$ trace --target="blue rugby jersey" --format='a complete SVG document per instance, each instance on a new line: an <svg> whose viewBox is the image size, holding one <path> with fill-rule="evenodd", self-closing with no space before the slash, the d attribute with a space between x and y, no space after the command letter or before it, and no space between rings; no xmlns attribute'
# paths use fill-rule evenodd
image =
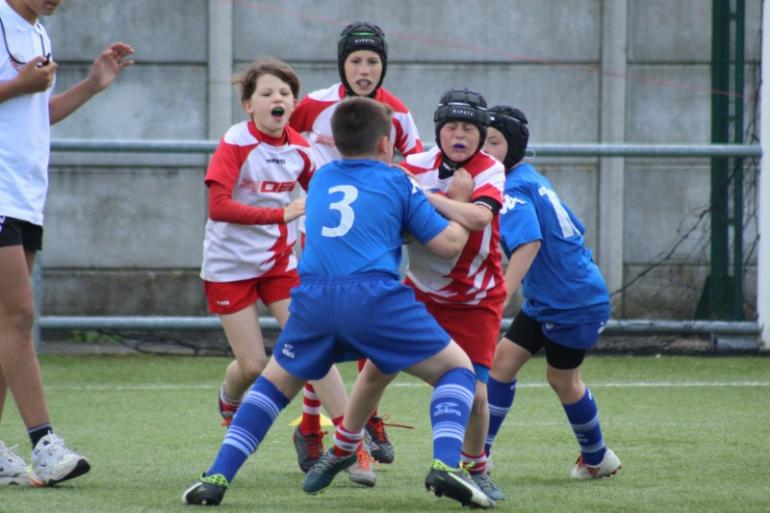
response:
<svg viewBox="0 0 770 513"><path fill-rule="evenodd" d="M570 325L604 321L609 318L610 308L608 291L600 270L593 260L591 250L585 247L584 237L585 227L569 208L561 202L548 180L527 163L521 163L507 174L503 206L501 212L501 244L508 257L521 245L535 241L541 241L540 250L523 280L523 294L526 300L522 309L524 313L538 320Z"/></svg>
<svg viewBox="0 0 770 513"><path fill-rule="evenodd" d="M317 170L309 186L306 207L306 244L298 269L301 276L340 276L373 271L386 271L398 278L403 232L408 232L421 243L427 242L444 230L448 224L428 202L423 193L402 170L377 161L352 159L333 161Z"/></svg>

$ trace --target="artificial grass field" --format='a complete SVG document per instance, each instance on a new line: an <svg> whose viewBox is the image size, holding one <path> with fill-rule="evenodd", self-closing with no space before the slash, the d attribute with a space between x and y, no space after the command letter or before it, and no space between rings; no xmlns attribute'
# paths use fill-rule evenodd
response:
<svg viewBox="0 0 770 513"><path fill-rule="evenodd" d="M567 476L579 450L557 398L545 383L543 358L533 359L521 374L515 404L495 443L493 479L508 497L497 510L519 512L732 512L749 513L770 511L770 357L619 356L592 355L585 362L583 375L598 402L605 439L623 461L623 469L612 478L589 482L571 482ZM224 435L216 409L216 395L227 360L223 358L199 357L42 355L41 360L53 425L68 443L91 460L91 473L53 489L0 488L0 513L177 512L202 510L181 504L181 492L210 464ZM225 512L387 512L462 511L460 504L425 493L422 483L431 461L431 435L427 412L431 388L403 375L387 391L380 410L394 422L412 425L414 429L389 429L396 448L396 462L378 468L378 484L372 489L357 488L342 473L328 491L316 497L301 492L302 474L297 467L289 423L299 415L302 400L295 399L278 419L261 446L237 476L219 509ZM9 396L0 428L0 438L28 459L29 443L13 401ZM356 373L352 363L341 366L348 384Z"/></svg>

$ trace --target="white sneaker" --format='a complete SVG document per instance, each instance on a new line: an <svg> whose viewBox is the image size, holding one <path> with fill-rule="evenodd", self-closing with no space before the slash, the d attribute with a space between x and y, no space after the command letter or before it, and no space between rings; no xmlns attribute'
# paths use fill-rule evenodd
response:
<svg viewBox="0 0 770 513"><path fill-rule="evenodd" d="M86 459L73 451L65 445L63 440L53 433L50 433L38 441L32 453L30 480L34 486L52 486L60 482L77 477L84 474L90 470L90 466Z"/></svg>
<svg viewBox="0 0 770 513"><path fill-rule="evenodd" d="M596 479L604 477L608 477L617 473L622 466L621 462L611 449L607 448L604 456L602 460L599 464L594 466L585 464L582 457L579 457L574 468L569 476L573 479L584 480Z"/></svg>
<svg viewBox="0 0 770 513"><path fill-rule="evenodd" d="M24 460L12 450L16 447L10 448L6 447L0 440L0 486L5 485L20 485L25 486L31 484L29 474L28 467Z"/></svg>
<svg viewBox="0 0 770 513"><path fill-rule="evenodd" d="M357 461L352 465L346 469L349 474L349 478L351 482L361 485L371 487L375 486L377 477L372 468L373 459L369 449L365 443L361 443L357 451Z"/></svg>

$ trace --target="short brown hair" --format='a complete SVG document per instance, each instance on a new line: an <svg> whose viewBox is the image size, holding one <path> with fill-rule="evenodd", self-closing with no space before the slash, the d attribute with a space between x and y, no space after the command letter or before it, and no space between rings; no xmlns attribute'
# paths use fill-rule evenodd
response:
<svg viewBox="0 0 770 513"><path fill-rule="evenodd" d="M243 73L234 76L232 80L233 84L239 86L241 94L241 102L250 99L256 88L256 84L259 77L268 74L275 76L289 85L295 98L299 98L300 86L300 81L296 73L291 66L281 60L270 58L258 59L247 66Z"/></svg>
<svg viewBox="0 0 770 513"><path fill-rule="evenodd" d="M352 97L341 101L331 118L331 124L334 141L337 148L343 156L359 156L377 153L377 145L382 136L390 137L391 131L391 118L392 110L387 106L365 97Z"/></svg>

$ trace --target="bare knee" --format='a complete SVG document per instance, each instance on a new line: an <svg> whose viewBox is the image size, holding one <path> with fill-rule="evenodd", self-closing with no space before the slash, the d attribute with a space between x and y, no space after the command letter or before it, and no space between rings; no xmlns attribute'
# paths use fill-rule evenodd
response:
<svg viewBox="0 0 770 513"><path fill-rule="evenodd" d="M570 399L578 395L583 386L580 374L576 368L574 371L566 371L549 367L547 371L547 381L556 394L562 399Z"/></svg>
<svg viewBox="0 0 770 513"><path fill-rule="evenodd" d="M257 358L252 358L246 361L238 361L238 367L244 379L250 382L255 381L263 372L267 363L267 359L263 357L255 357Z"/></svg>
<svg viewBox="0 0 770 513"><path fill-rule="evenodd" d="M487 404L488 400L485 386L479 386L479 383L477 381L477 387L476 392L472 406L471 415L480 414L485 414L487 411Z"/></svg>
<svg viewBox="0 0 770 513"><path fill-rule="evenodd" d="M35 319L35 315L34 304L24 302L23 303L12 305L0 311L0 333L7 335L15 341L25 341L31 337Z"/></svg>

